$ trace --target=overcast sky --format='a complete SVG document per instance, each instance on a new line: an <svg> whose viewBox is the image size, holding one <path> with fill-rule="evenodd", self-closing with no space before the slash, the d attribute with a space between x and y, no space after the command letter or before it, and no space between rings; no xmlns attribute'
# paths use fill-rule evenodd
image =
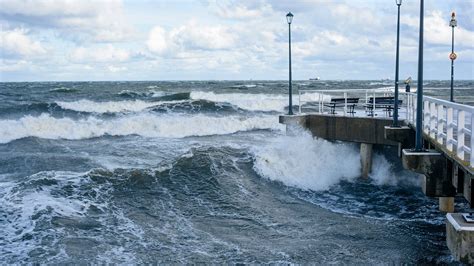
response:
<svg viewBox="0 0 474 266"><path fill-rule="evenodd" d="M155 80L287 79L288 63L288 27L285 16L289 10L295 15L292 25L293 49L293 71L295 79L306 79L318 76L324 79L371 79L394 78L397 7L394 0L312 0L290 1L276 0L202 1L84 0L0 0L1 50L0 81L71 80ZM425 0L425 79L450 79L450 70L451 30L449 23L451 10L457 11L458 26L455 30L457 59L455 63L455 75L457 79L473 79L474 51L474 0ZM419 0L404 0L401 9L401 30L400 79L411 76L416 80L418 42Z"/></svg>

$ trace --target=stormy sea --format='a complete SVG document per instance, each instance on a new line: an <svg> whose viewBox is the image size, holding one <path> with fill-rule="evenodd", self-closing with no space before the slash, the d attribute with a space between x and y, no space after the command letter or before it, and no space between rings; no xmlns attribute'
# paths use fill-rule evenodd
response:
<svg viewBox="0 0 474 266"><path fill-rule="evenodd" d="M0 83L0 261L7 264L14 263L225 263L414 264L455 264L445 244L445 216L439 212L437 199L425 197L420 189L418 176L402 169L394 148L380 147L375 150L373 170L369 180L360 179L359 147L354 143L332 142L314 138L304 130L287 136L285 128L278 123L278 115L287 112L287 81L144 81L140 82L56 82ZM294 90L392 88L393 84L387 81L294 81ZM459 102L474 103L474 81L455 81L455 97ZM425 81L425 94L445 98L449 97L449 81ZM459 197L456 210L468 209L468 205Z"/></svg>

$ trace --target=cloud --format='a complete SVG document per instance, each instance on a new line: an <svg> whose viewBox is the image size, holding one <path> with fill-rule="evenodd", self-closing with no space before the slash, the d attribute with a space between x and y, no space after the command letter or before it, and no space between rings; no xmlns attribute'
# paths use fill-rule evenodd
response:
<svg viewBox="0 0 474 266"><path fill-rule="evenodd" d="M228 50L237 47L238 35L234 30L229 27L220 25L212 26L200 24L193 19L186 24L172 29L168 31L159 26L155 26L150 32L146 44L149 50L154 53L161 55L169 55L187 51L206 50Z"/></svg>
<svg viewBox="0 0 474 266"><path fill-rule="evenodd" d="M99 1L87 0L76 1L72 0L55 0L43 1L21 0L2 0L0 12L0 17L14 26L26 26L30 28L51 28L59 30L66 37L76 39L91 39L94 41L118 41L126 39L132 34L133 30L127 23L123 10L123 6L120 0L103 0Z"/></svg>
<svg viewBox="0 0 474 266"><path fill-rule="evenodd" d="M0 49L1 49L2 57L10 57L29 58L39 56L45 54L46 50L39 41L34 41L27 35L27 31L22 29L16 29L9 31L0 31L1 38Z"/></svg>
<svg viewBox="0 0 474 266"><path fill-rule="evenodd" d="M127 69L127 67L122 66L118 66L110 65L109 67L108 65L108 70L111 72L119 72L126 71Z"/></svg>
<svg viewBox="0 0 474 266"><path fill-rule="evenodd" d="M424 35L426 43L430 44L439 45L451 45L451 28L449 25L450 16L443 16L442 12L438 10L435 10L425 15L424 28ZM474 31L471 31L463 27L463 25L458 23L458 27L455 28L455 42L456 46L467 47L474 48ZM413 17L405 16L401 18L401 23L406 25L413 29L412 31L418 32L419 26L419 18Z"/></svg>
<svg viewBox="0 0 474 266"><path fill-rule="evenodd" d="M149 50L157 54L164 54L168 47L169 38L166 32L163 28L159 26L155 26L150 32L146 44Z"/></svg>
<svg viewBox="0 0 474 266"><path fill-rule="evenodd" d="M117 48L110 44L93 48L89 47L79 47L75 49L70 53L69 58L71 62L78 63L89 63L93 62L97 63L116 62L123 62L128 61L131 57L130 52L123 49Z"/></svg>
<svg viewBox="0 0 474 266"><path fill-rule="evenodd" d="M32 63L25 60L9 60L2 58L0 61L0 71L5 72L12 72L26 69L27 67L28 69L31 64Z"/></svg>
<svg viewBox="0 0 474 266"><path fill-rule="evenodd" d="M272 12L271 6L268 3L256 1L230 1L221 0L217 1L210 1L208 4L209 8L213 13L222 18L227 19L236 19L240 20L245 19L255 19L263 16L268 14Z"/></svg>

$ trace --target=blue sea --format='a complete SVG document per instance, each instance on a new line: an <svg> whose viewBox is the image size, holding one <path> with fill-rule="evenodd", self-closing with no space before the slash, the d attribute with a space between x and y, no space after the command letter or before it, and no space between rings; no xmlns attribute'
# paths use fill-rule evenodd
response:
<svg viewBox="0 0 474 266"><path fill-rule="evenodd" d="M394 147L379 147L375 150L374 167L369 180L360 179L359 147L354 143L332 142L314 138L305 131L287 135L284 127L278 123L278 116L287 110L287 81L144 81L139 82L54 82L0 83L0 262L8 264L17 263L80 264L178 263L323 264L455 264L445 243L445 216L438 211L438 199L424 196L420 189L418 176L402 169ZM391 81L294 81L294 90L392 88ZM456 101L472 104L474 100L474 81L456 81ZM449 81L425 81L425 94L447 99ZM467 209L469 205L461 198L456 198L457 210Z"/></svg>

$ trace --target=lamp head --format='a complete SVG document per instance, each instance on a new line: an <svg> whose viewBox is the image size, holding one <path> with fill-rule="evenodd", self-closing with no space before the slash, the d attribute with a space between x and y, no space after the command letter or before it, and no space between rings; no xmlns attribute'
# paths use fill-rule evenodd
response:
<svg viewBox="0 0 474 266"><path fill-rule="evenodd" d="M457 26L457 22L455 12L452 12L451 16L450 25L451 27L455 27Z"/></svg>
<svg viewBox="0 0 474 266"><path fill-rule="evenodd" d="M399 7L402 3L402 0L395 0L396 3Z"/></svg>
<svg viewBox="0 0 474 266"><path fill-rule="evenodd" d="M286 16L288 24L291 24L293 19L293 15L290 11Z"/></svg>

